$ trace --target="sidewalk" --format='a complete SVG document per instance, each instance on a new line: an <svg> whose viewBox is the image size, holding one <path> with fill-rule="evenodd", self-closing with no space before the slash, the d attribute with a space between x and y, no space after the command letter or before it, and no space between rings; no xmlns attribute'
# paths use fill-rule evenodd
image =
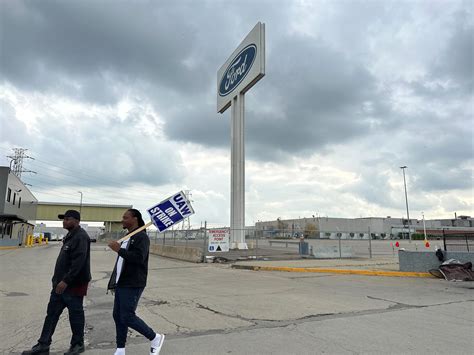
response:
<svg viewBox="0 0 474 355"><path fill-rule="evenodd" d="M374 258L321 259L282 260L268 260L262 261L258 260L250 261L237 261L233 263L232 268L239 269L244 269L256 271L271 271L327 273L348 274L353 274L373 276L415 277L433 277L430 273L410 272L403 272L399 271L399 267L398 258L390 257L376 257Z"/></svg>

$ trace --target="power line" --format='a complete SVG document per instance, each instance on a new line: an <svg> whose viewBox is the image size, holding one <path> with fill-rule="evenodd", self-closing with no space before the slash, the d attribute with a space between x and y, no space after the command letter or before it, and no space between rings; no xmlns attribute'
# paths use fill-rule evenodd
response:
<svg viewBox="0 0 474 355"><path fill-rule="evenodd" d="M57 174L64 176L72 178L77 183L81 184L85 181L93 182L102 185L108 186L113 185L125 187L129 190L133 190L142 192L153 193L157 192L154 190L143 188L138 188L119 182L112 180L108 180L87 174L80 171L62 167L57 165L52 164L36 159L36 162L40 162L40 164L46 165L47 171L50 172L54 172L55 176L43 174L42 175L57 179L58 178ZM63 171L52 169L50 166L56 167L74 173L74 175L70 175ZM44 169L40 166L38 170ZM34 165L38 167L38 163ZM70 180L63 179L63 180L70 181ZM85 177L78 176L80 175Z"/></svg>
<svg viewBox="0 0 474 355"><path fill-rule="evenodd" d="M140 187L141 188L134 187L124 183L109 179L100 178L94 175L86 173L82 170L76 170L68 168L41 159L30 157L34 161L30 162L30 163L36 166L39 171L45 169L41 166L46 166L46 169L51 172L54 172L55 176L35 172L35 174L38 174L52 178L56 179L60 178L56 175L61 175L72 178L74 180L62 179L62 180L67 182L71 181L76 185L81 184L85 181L100 183L102 185L108 186L113 185L125 187L129 190L139 191L141 193L147 193L152 194L156 193L156 190L149 189ZM68 174L63 171L68 171L74 174L72 175ZM51 167L57 168L62 170L51 169ZM5 150L4 148L0 148L0 149ZM83 178L79 177L83 175Z"/></svg>
<svg viewBox="0 0 474 355"><path fill-rule="evenodd" d="M90 194L99 194L92 188L88 188L83 191L88 192L88 200L94 200L101 203L113 203L109 201L122 201L126 200L127 202L131 200L140 201L144 203L149 204L156 202L157 201L151 201L151 198L144 195L138 195L132 191L125 190L121 192L120 196L123 198L112 198L108 197L100 199L90 197ZM39 174L40 176L33 177L31 181L34 185L34 190L40 192L39 188L48 189L58 189L58 184L55 182L51 182L51 179L48 179L48 176L43 174ZM56 192L62 194L62 198L67 194L75 199L76 195L74 193L62 192ZM40 177L46 177L46 180L45 180ZM105 193L114 193L109 191L108 191ZM115 204L120 202L114 202Z"/></svg>
<svg viewBox="0 0 474 355"><path fill-rule="evenodd" d="M136 201L140 203L149 204L156 202L152 196L158 191L139 187L134 187L127 184L109 179L100 178L83 171L76 170L69 168L36 158L31 157L30 164L34 165L39 172L36 175L29 178L29 182L33 183L31 190L38 194L43 194L69 200L76 196L75 194L56 190L64 186L71 185L75 188L79 186L82 190L83 188L94 190L94 187L84 186L84 182L88 182L113 188L112 184L126 188L119 191L122 198L106 198L106 201L88 196L88 200L92 200L102 203L110 204L125 203L123 201ZM1 151L7 149L0 147ZM96 195L101 193L92 192ZM46 190L49 192L42 191L42 189Z"/></svg>

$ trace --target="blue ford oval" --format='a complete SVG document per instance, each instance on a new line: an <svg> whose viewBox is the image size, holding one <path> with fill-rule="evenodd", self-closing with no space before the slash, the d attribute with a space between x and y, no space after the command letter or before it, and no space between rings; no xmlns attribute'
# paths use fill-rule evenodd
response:
<svg viewBox="0 0 474 355"><path fill-rule="evenodd" d="M253 64L256 57L257 49L256 44L251 44L246 47L238 54L225 71L221 79L219 87L219 96L225 96L235 89L234 88L238 86L246 76L250 70Z"/></svg>

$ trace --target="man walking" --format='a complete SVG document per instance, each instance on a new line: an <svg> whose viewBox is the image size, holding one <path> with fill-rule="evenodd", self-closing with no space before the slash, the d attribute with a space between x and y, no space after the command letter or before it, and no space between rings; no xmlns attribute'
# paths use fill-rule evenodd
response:
<svg viewBox="0 0 474 355"><path fill-rule="evenodd" d="M112 241L107 245L118 254L115 266L108 284L108 289L115 293L114 301L113 316L116 326L116 340L117 348L114 355L125 355L125 350L128 328L133 329L150 340L150 355L158 355L162 347L164 341L165 335L157 333L151 328L141 319L135 313L141 296L147 282L149 253L150 241L146 231L141 231L120 244L116 241ZM135 209L129 209L123 214L122 225L130 233L145 225L141 213Z"/></svg>
<svg viewBox="0 0 474 355"><path fill-rule="evenodd" d="M87 233L80 226L80 213L75 210L69 210L57 217L63 220L63 227L69 231L63 240L63 245L57 259L53 277L52 278L52 289L47 309L47 313L41 334L37 344L30 350L24 351L22 354L26 355L31 354L49 354L49 350L53 335L60 316L65 308L68 308L70 326L72 332L72 336L69 349L65 354L69 355L78 354L84 352L84 334L85 320L83 306L83 299L87 292L88 283L91 279L90 266L90 239Z"/></svg>

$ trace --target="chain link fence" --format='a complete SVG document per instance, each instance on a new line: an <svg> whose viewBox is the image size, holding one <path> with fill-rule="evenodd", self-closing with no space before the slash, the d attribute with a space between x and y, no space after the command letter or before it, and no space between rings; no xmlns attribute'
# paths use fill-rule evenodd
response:
<svg viewBox="0 0 474 355"><path fill-rule="evenodd" d="M147 232L152 244L190 248L197 248L201 250L204 256L212 256L230 260L249 259L297 259L302 257L329 258L352 258L393 257L398 256L398 249L403 248L407 250L425 250L423 241L394 240L392 235L371 233L370 229L363 231L337 231L314 232L310 235L289 229L282 229L264 230L252 228L236 231L236 234L243 234L248 249L233 249L231 244L229 252L214 252L209 246L208 230L213 228L202 227L197 229L168 230L161 233L151 228ZM118 239L126 234L123 232L116 232L102 235L99 240ZM229 234L232 234L229 228L219 228L227 230Z"/></svg>

